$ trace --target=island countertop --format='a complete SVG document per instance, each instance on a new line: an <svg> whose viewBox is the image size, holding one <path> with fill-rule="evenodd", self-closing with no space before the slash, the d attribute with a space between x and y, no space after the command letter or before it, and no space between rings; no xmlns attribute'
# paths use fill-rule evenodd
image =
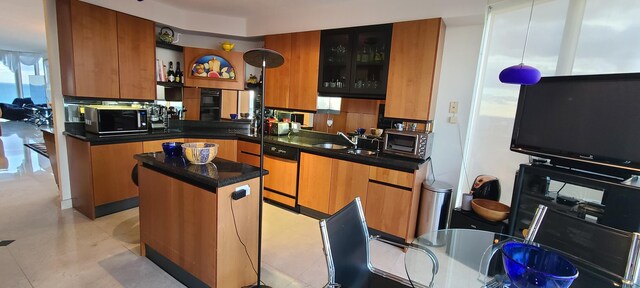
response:
<svg viewBox="0 0 640 288"><path fill-rule="evenodd" d="M156 171L176 178L196 186L206 189L215 193L216 189L222 187L255 178L259 176L259 168L246 164L227 160L220 158L215 158L211 163L200 165L192 164L187 160L182 157L165 157L165 154L161 152L153 152L134 155L135 159L142 163L143 166ZM264 174L269 174L265 169Z"/></svg>

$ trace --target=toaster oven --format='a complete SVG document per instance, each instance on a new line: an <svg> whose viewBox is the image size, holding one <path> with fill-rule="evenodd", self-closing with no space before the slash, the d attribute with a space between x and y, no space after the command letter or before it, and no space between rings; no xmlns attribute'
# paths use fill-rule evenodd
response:
<svg viewBox="0 0 640 288"><path fill-rule="evenodd" d="M390 154L419 159L428 159L431 155L433 140L433 133L412 131L398 130L386 129L384 135L384 146L383 153Z"/></svg>

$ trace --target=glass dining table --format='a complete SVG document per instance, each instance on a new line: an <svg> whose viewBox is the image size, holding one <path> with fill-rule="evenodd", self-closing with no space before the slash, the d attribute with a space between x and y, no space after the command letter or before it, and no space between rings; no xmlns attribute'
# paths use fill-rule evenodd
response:
<svg viewBox="0 0 640 288"><path fill-rule="evenodd" d="M502 287L515 287L506 275L502 263L502 255L499 249L503 244L510 242L524 242L524 239L508 235L479 230L459 229L446 229L433 232L426 233L415 239L412 244L422 249L408 249L405 256L405 268L408 276L414 287L446 287L458 288L479 287L483 288ZM640 288L640 285L623 285L620 277L579 261L569 259L579 269L579 277L569 286L573 288L588 287L617 287ZM433 274L434 262L431 258L435 259L438 267L437 272ZM555 250L540 244L532 243L545 249Z"/></svg>

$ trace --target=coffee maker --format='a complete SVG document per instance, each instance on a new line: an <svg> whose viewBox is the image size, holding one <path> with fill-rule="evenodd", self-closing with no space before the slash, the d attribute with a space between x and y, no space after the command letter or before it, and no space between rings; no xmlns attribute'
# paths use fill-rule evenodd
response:
<svg viewBox="0 0 640 288"><path fill-rule="evenodd" d="M151 129L165 129L167 126L167 109L166 107L161 105L154 104L149 107L150 123Z"/></svg>

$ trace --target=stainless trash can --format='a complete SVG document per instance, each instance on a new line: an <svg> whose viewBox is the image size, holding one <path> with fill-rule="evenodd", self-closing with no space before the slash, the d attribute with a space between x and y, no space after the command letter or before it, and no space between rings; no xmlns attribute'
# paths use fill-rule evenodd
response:
<svg viewBox="0 0 640 288"><path fill-rule="evenodd" d="M422 184L422 191L418 218L417 237L427 232L435 231L446 228L448 219L452 188L450 184L440 181L430 182L432 181L425 180Z"/></svg>

